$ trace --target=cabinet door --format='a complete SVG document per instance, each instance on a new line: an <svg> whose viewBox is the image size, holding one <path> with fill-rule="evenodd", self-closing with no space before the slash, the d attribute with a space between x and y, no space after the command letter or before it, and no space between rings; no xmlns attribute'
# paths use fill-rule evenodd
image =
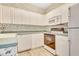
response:
<svg viewBox="0 0 79 59"><path fill-rule="evenodd" d="M30 16L29 18L30 14L28 11L26 11L19 9L15 8L14 14L14 18L13 23L16 24L30 24L30 18L29 20Z"/></svg>
<svg viewBox="0 0 79 59"><path fill-rule="evenodd" d="M30 12L30 24L33 25L38 25L37 22L38 18L37 20L38 16L34 13Z"/></svg>
<svg viewBox="0 0 79 59"><path fill-rule="evenodd" d="M14 13L15 14L14 17L13 23L16 24L22 24L23 23L22 18L21 10L20 10L16 8L13 10L15 10Z"/></svg>
<svg viewBox="0 0 79 59"><path fill-rule="evenodd" d="M15 18L15 8L10 8L10 16L11 22L13 25L13 22Z"/></svg>
<svg viewBox="0 0 79 59"><path fill-rule="evenodd" d="M67 37L63 36L56 36L56 54L60 56L68 56L69 54L69 42Z"/></svg>
<svg viewBox="0 0 79 59"><path fill-rule="evenodd" d="M52 25L56 25L56 20L53 18L49 18L49 24Z"/></svg>
<svg viewBox="0 0 79 59"><path fill-rule="evenodd" d="M37 20L37 24L40 25L48 25L48 22L46 18L45 19L45 15L41 15L39 14L37 18L39 18ZM45 20L45 21L44 22L44 20Z"/></svg>
<svg viewBox="0 0 79 59"><path fill-rule="evenodd" d="M0 24L2 20L2 6L0 6Z"/></svg>
<svg viewBox="0 0 79 59"><path fill-rule="evenodd" d="M42 22L44 21L42 20L45 20L43 15L35 13L30 12L30 24L33 25L42 25L46 24L47 21Z"/></svg>
<svg viewBox="0 0 79 59"><path fill-rule="evenodd" d="M20 52L26 50L31 49L32 46L31 35L19 35L17 36L18 44L18 52Z"/></svg>
<svg viewBox="0 0 79 59"><path fill-rule="evenodd" d="M2 23L12 23L11 15L10 14L11 8L9 7L4 7L4 6L0 8L1 10L2 15L1 16L2 19L0 21Z"/></svg>
<svg viewBox="0 0 79 59"><path fill-rule="evenodd" d="M69 7L65 5L64 6L63 5L61 9L62 11L61 10L62 16L62 23L67 23L68 21L68 13L69 15L68 10Z"/></svg>
<svg viewBox="0 0 79 59"><path fill-rule="evenodd" d="M35 48L40 47L44 45L44 41L43 34L32 34L32 48Z"/></svg>
<svg viewBox="0 0 79 59"><path fill-rule="evenodd" d="M29 18L30 15L28 11L21 10L20 14L21 12L21 16L20 16L22 20L22 24L31 24L29 23L30 19L29 20L30 16Z"/></svg>

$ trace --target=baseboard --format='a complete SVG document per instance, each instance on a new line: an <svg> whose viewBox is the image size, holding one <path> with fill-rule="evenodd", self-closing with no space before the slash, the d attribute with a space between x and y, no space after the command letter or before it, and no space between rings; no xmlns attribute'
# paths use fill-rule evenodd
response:
<svg viewBox="0 0 79 59"><path fill-rule="evenodd" d="M19 51L16 53L20 53L31 50L32 49L26 49L28 50Z"/></svg>

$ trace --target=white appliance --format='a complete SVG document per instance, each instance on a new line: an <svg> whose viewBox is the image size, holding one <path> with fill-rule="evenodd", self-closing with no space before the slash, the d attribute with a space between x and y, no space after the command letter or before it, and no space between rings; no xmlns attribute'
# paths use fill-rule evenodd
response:
<svg viewBox="0 0 79 59"><path fill-rule="evenodd" d="M70 49L69 55L72 56L79 56L79 4L75 4L77 5L72 5L74 6L70 7L69 12L70 12L69 21L69 29L68 33L70 42L70 46L69 51Z"/></svg>

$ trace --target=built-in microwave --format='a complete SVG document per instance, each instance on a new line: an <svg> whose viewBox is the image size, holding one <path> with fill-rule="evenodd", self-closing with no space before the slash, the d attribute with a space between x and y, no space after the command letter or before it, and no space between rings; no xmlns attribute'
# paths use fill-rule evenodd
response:
<svg viewBox="0 0 79 59"><path fill-rule="evenodd" d="M64 33L68 33L68 28L51 28L51 31L62 31Z"/></svg>

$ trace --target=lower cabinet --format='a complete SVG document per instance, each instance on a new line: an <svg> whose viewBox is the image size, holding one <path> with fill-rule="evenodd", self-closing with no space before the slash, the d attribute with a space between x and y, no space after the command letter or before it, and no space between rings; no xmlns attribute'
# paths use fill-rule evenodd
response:
<svg viewBox="0 0 79 59"><path fill-rule="evenodd" d="M31 35L19 35L17 36L18 44L18 52L24 51L30 49L31 49L32 45Z"/></svg>
<svg viewBox="0 0 79 59"><path fill-rule="evenodd" d="M30 49L39 47L43 46L44 42L44 40L43 36L44 38L43 34L39 34L35 33L36 34L29 34L19 35L17 36L18 44L18 52L20 52Z"/></svg>
<svg viewBox="0 0 79 59"><path fill-rule="evenodd" d="M60 56L69 56L69 42L68 37L60 35L56 35L56 54Z"/></svg>
<svg viewBox="0 0 79 59"><path fill-rule="evenodd" d="M44 35L42 34L32 34L32 48L35 48L43 46L44 42Z"/></svg>

